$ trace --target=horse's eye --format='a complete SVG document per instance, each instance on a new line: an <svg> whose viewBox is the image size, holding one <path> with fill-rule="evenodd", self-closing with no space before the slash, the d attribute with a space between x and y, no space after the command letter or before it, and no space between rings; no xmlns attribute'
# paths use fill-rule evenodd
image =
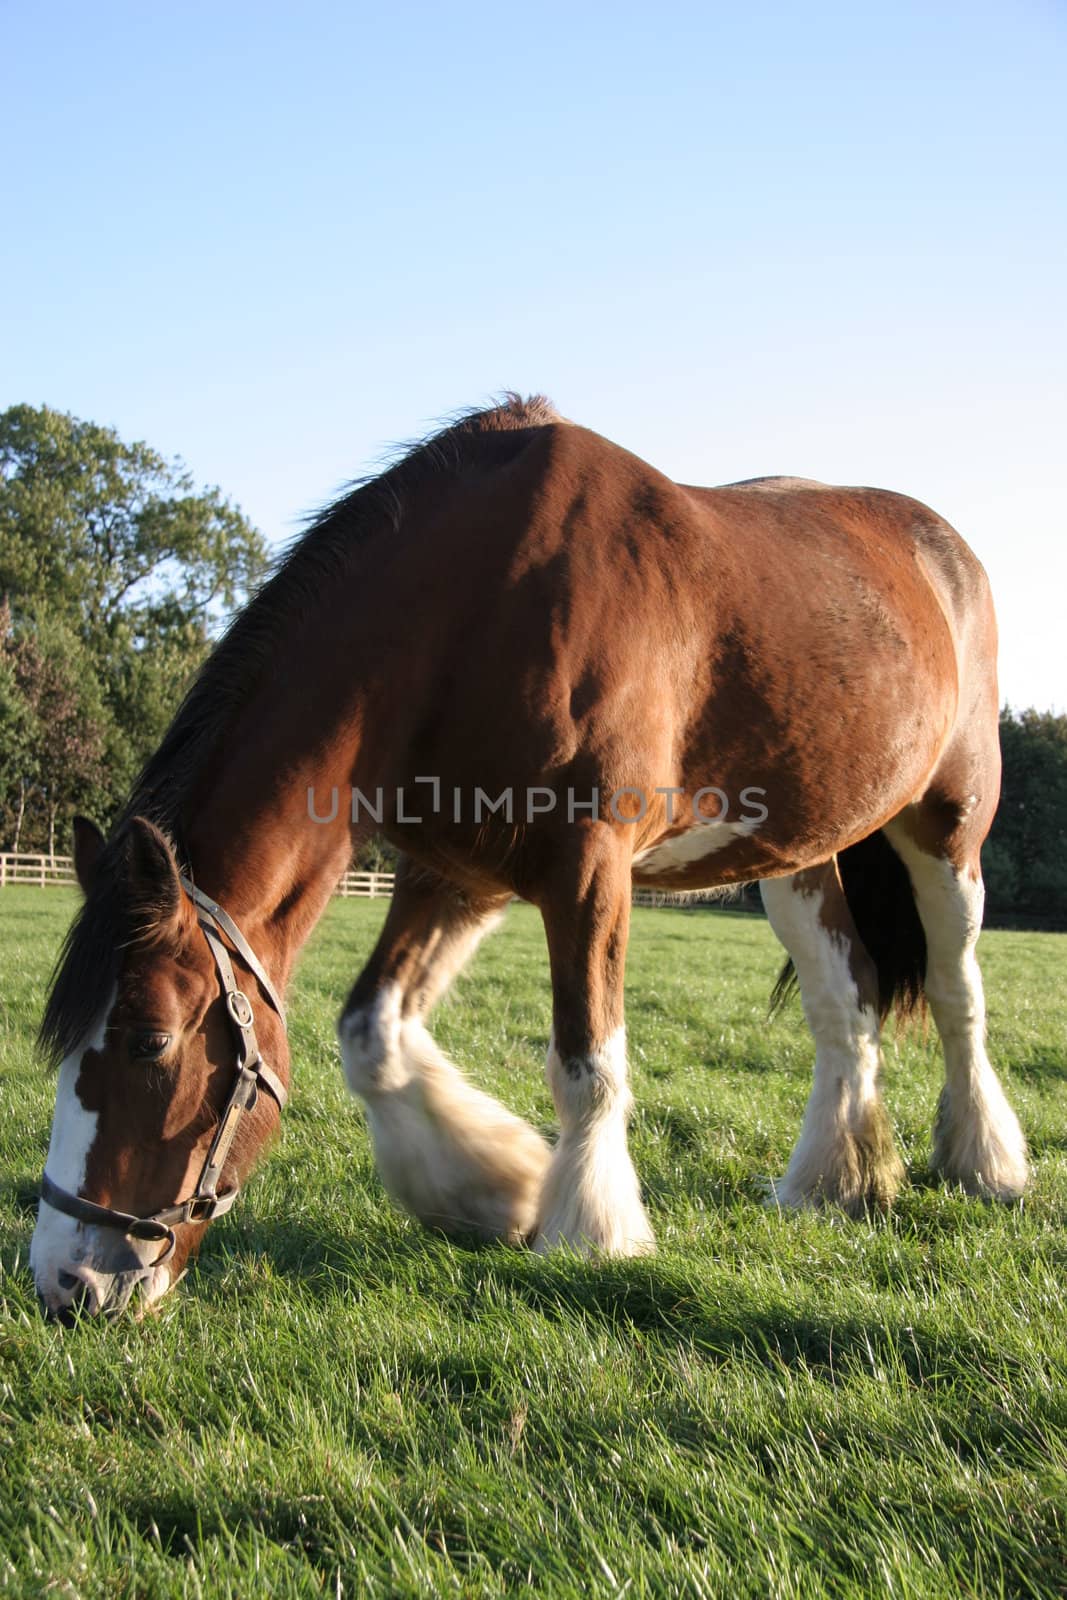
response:
<svg viewBox="0 0 1067 1600"><path fill-rule="evenodd" d="M171 1034L161 1031L147 1031L134 1035L131 1044L131 1052L134 1058L140 1060L155 1060L165 1053L171 1041Z"/></svg>

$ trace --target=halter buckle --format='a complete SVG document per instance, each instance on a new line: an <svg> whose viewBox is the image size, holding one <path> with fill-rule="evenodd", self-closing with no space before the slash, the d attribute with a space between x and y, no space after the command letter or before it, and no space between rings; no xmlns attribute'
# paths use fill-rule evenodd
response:
<svg viewBox="0 0 1067 1600"><path fill-rule="evenodd" d="M226 996L226 1002L228 1011L235 1024L243 1030L251 1028L254 1018L252 1006L246 994L240 989L229 991Z"/></svg>

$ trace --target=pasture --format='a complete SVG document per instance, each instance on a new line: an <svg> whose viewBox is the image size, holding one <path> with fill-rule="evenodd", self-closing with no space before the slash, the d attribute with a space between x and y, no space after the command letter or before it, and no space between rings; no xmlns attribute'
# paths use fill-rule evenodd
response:
<svg viewBox="0 0 1067 1600"><path fill-rule="evenodd" d="M348 985L371 947L387 903L334 901L306 951L289 999L295 1087L280 1143L230 1215L210 1228L199 1264L154 1318L60 1328L41 1319L26 1263L54 1091L31 1046L47 973L76 897L66 890L6 889L0 897L0 1093L0 1593L85 1596L499 1595L529 1586L557 1596L1055 1596L1067 1589L1067 1033L1064 1024L1067 936L990 932L980 945L989 1002L991 1053L1030 1139L1037 1183L1023 1206L1003 1209L965 1200L924 1177L941 1067L934 1031L887 1036L886 1098L911 1181L889 1218L861 1224L810 1215L783 1218L760 1205L759 1175L783 1170L808 1092L813 1048L797 1006L771 1024L766 1002L781 956L763 920L722 911L635 910L626 991L636 1109L631 1144L661 1248L655 1259L603 1264L444 1241L395 1212L374 1176L361 1115L342 1082L332 1027ZM435 1035L476 1081L542 1127L554 1120L542 1071L549 1021L547 962L537 913L517 905L435 1016Z"/></svg>

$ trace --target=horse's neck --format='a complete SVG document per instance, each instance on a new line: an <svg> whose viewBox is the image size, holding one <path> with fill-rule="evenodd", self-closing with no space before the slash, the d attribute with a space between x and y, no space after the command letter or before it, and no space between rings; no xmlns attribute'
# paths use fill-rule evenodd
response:
<svg viewBox="0 0 1067 1600"><path fill-rule="evenodd" d="M278 715L269 740L237 737L192 786L182 822L182 833L196 881L229 912L280 982L286 981L297 952L313 928L349 862L352 846L346 778L351 770L353 736L339 737L324 749L313 728L299 725L299 718ZM316 821L330 810L321 803L338 789L337 814L328 821Z"/></svg>
<svg viewBox="0 0 1067 1600"><path fill-rule="evenodd" d="M363 641L352 616L352 596L367 592L368 583L340 572L333 582L316 579L315 604L299 600L274 619L270 659L256 670L239 705L232 705L224 729L218 731L185 787L179 829L197 879L245 929L241 918L275 951L276 968L284 977L349 862L352 847L351 788L359 763L378 759L365 743L365 697L377 663L375 641Z"/></svg>

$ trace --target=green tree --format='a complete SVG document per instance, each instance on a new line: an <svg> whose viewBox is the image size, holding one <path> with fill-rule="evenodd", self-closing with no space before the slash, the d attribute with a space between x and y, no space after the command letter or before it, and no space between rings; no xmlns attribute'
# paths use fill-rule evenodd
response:
<svg viewBox="0 0 1067 1600"><path fill-rule="evenodd" d="M50 853L55 853L57 818L78 808L94 808L104 789L108 720L88 650L64 623L46 617L10 630L4 646L5 666L18 696L18 712L22 720L21 756L17 766L17 810L11 845L18 851L28 806L44 821L42 831Z"/></svg>
<svg viewBox="0 0 1067 1600"><path fill-rule="evenodd" d="M1000 728L1003 769L1001 801L983 856L989 903L992 910L1042 922L1067 922L1067 717L1031 710L1017 713L1007 708L1001 713Z"/></svg>
<svg viewBox="0 0 1067 1600"><path fill-rule="evenodd" d="M266 554L261 536L215 487L194 494L191 476L179 461L169 462L144 443L124 444L115 431L50 409L20 405L0 414L0 593L8 594L16 619L22 606L44 603L53 614L67 617L91 642L127 627L194 621L207 630L240 601L263 572Z"/></svg>
<svg viewBox="0 0 1067 1600"><path fill-rule="evenodd" d="M37 843L68 805L88 803L105 818L120 802L140 766L157 744L183 691L227 613L244 601L266 567L267 551L259 533L216 487L196 492L187 469L141 443L128 444L110 429L50 409L20 405L0 414L0 600L7 600L7 677L0 681L0 800L9 816L26 816L29 795L37 796ZM41 720L38 709L50 697L65 714ZM67 759L55 758L66 742Z"/></svg>
<svg viewBox="0 0 1067 1600"><path fill-rule="evenodd" d="M37 770L36 746L39 732L36 718L20 684L16 663L10 608L5 601L0 601L0 795L6 812L0 841L18 851L28 801L35 782Z"/></svg>

